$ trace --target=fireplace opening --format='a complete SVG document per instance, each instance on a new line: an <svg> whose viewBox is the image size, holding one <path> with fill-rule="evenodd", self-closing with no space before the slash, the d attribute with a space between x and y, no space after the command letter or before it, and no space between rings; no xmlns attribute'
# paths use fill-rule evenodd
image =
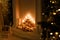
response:
<svg viewBox="0 0 60 40"><path fill-rule="evenodd" d="M18 28L24 31L26 31L33 32L33 31L35 28L35 20L30 13L28 13L23 17L25 18L19 18L19 24Z"/></svg>

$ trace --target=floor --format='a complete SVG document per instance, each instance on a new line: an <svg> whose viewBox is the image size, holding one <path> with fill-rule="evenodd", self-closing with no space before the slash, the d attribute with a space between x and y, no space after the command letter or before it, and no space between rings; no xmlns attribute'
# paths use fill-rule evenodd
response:
<svg viewBox="0 0 60 40"><path fill-rule="evenodd" d="M37 33L25 32L22 31L18 29L12 28L14 29L8 32L4 32L0 33L0 40L40 40L39 37L40 37Z"/></svg>

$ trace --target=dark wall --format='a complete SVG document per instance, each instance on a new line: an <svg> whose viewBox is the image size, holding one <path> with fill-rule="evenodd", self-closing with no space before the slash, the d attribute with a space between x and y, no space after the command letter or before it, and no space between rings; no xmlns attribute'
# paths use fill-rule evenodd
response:
<svg viewBox="0 0 60 40"><path fill-rule="evenodd" d="M6 15L5 17L4 15L4 25L12 25L13 23L13 11L12 4L12 0L9 0L8 3L8 11Z"/></svg>

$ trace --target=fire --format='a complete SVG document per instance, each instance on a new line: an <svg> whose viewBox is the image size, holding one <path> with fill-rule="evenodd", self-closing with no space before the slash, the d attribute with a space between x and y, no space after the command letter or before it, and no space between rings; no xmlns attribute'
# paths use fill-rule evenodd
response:
<svg viewBox="0 0 60 40"><path fill-rule="evenodd" d="M25 15L24 19L19 19L19 26L20 24L19 28L25 31L33 31L33 30L35 27L35 21L33 17L32 17L30 13L27 13L29 14Z"/></svg>
<svg viewBox="0 0 60 40"><path fill-rule="evenodd" d="M23 22L27 21L25 20L28 19L33 23L35 24L35 20L33 18L30 14L27 14L23 20L22 22Z"/></svg>

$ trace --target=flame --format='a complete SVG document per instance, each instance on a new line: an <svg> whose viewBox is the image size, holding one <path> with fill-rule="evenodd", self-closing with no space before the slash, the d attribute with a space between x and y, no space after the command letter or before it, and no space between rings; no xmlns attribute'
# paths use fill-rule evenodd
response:
<svg viewBox="0 0 60 40"><path fill-rule="evenodd" d="M28 19L33 23L35 24L35 20L32 18L31 14L28 13L25 17L22 22L25 22L26 19Z"/></svg>
<svg viewBox="0 0 60 40"><path fill-rule="evenodd" d="M36 28L35 25L35 20L31 15L29 12L26 16L25 14L25 17L20 19L19 17L19 24L18 28L19 28L26 31L27 30L32 31ZM31 24L31 22L32 22L32 23Z"/></svg>

